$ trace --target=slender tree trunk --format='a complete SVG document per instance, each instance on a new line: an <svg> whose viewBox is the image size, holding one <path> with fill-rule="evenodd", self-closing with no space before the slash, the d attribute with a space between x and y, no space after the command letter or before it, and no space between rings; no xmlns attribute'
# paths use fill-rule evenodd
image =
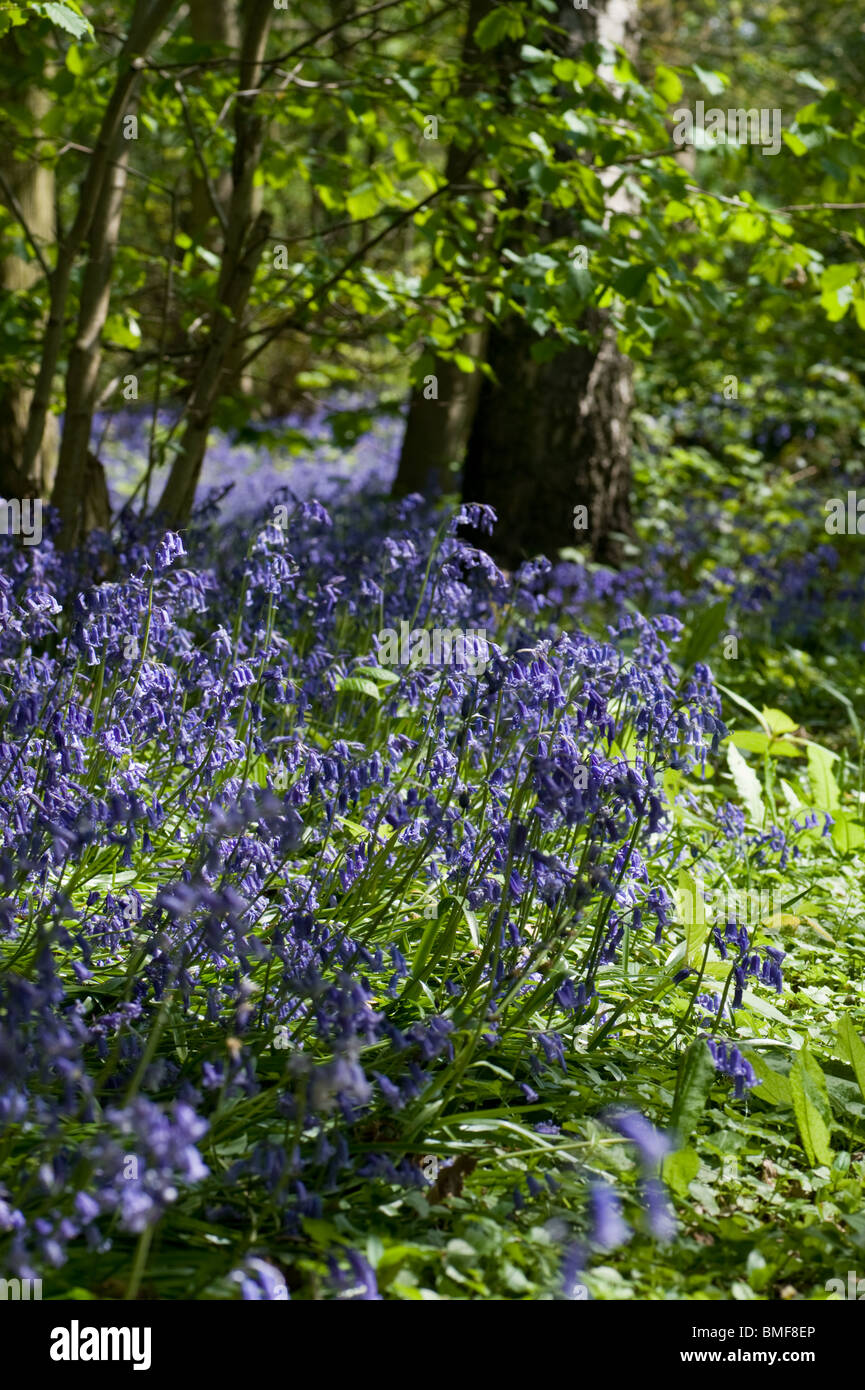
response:
<svg viewBox="0 0 865 1390"><path fill-rule="evenodd" d="M619 554L619 538L632 532L629 510L632 390L631 364L617 349L614 330L600 312L591 310L581 323L591 336L592 347L571 345L541 365L532 360L531 349L538 339L525 320L514 315L490 329L487 359L497 381L484 379L467 451L462 498L492 504L499 517L491 548L502 561L512 565L535 554L588 543L594 558L615 562ZM636 0L597 0L590 10L563 9L558 17L573 49L597 40L629 45L633 38ZM623 195L617 195L615 206L624 211Z"/></svg>
<svg viewBox="0 0 865 1390"><path fill-rule="evenodd" d="M180 448L157 509L172 524L181 528L189 520L205 455L207 440L214 409L225 386L227 364L238 326L241 321L261 256L270 234L272 218L268 212L261 212L254 225L246 248L220 302L221 311L215 315L203 360L186 408L188 417Z"/></svg>
<svg viewBox="0 0 865 1390"><path fill-rule="evenodd" d="M5 498L48 497L56 468L58 433L55 417L48 418L40 449L28 471L24 464L24 444L33 391L24 381L3 385L0 397L0 492ZM0 150L0 199L15 216L23 219L25 233L47 257L55 241L54 170L40 164L37 157L25 160L16 159L14 150L5 143ZM0 288L13 293L25 293L37 283L43 271L37 261L10 255L0 260ZM33 129L38 130L40 121L50 106L48 96L34 87L22 92L20 88L3 93L10 103L21 104L31 117ZM21 64L21 51L16 36L10 34L2 42L2 57L4 69Z"/></svg>
<svg viewBox="0 0 865 1390"><path fill-rule="evenodd" d="M231 195L231 175L228 169L218 172L210 182L211 188L197 164L192 168L187 230L194 242L213 249L219 240L218 225L212 204L213 197L226 213ZM240 32L236 0L189 0L189 25L192 36L197 42L212 44L236 53L240 46Z"/></svg>
<svg viewBox="0 0 865 1390"><path fill-rule="evenodd" d="M74 220L58 251L56 263L50 278L50 305L40 365L30 409L23 453L23 470L28 476L33 474L42 449L47 417L50 409L55 374L62 350L65 331L65 317L73 271L80 251L89 235L122 122L140 78L142 59L167 19L176 0L137 0L127 36L118 59L118 76L103 117L79 196Z"/></svg>
<svg viewBox="0 0 865 1390"><path fill-rule="evenodd" d="M253 0L246 13L235 113L235 141L232 168L232 192L217 297L202 361L186 408L187 423L158 507L170 523L181 527L188 522L205 453L208 433L214 410L227 378L232 351L242 324L256 270L271 230L271 217L263 211L256 214L258 195L253 182L261 157L265 135L265 122L257 101L273 10L272 0Z"/></svg>
<svg viewBox="0 0 865 1390"><path fill-rule="evenodd" d="M452 361L436 355L430 379L417 384L412 391L393 494L399 497L415 491L427 495L454 489L454 480L449 481L449 468L462 462L480 390L481 374L464 372ZM475 29L494 4L494 0L470 0L461 58L461 92L467 95L483 59L474 40ZM456 346L456 350L478 363L485 357L486 326L479 312L474 325ZM472 162L472 153L453 143L449 146L446 165L446 177L449 183L457 184L466 177Z"/></svg>
<svg viewBox="0 0 865 1390"><path fill-rule="evenodd" d="M84 533L88 485L93 477L93 466L101 467L95 459L88 465L89 443L97 397L102 335L110 304L113 271L127 181L130 142L120 136L114 146L114 159L99 197L89 241L89 253L81 289L76 336L70 352L66 378L64 428L52 500L61 516L60 545L70 549L79 543ZM134 114L132 101L126 115Z"/></svg>

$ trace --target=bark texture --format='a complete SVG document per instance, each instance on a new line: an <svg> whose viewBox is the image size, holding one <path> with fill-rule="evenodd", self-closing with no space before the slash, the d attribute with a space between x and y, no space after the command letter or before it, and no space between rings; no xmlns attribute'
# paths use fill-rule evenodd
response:
<svg viewBox="0 0 865 1390"><path fill-rule="evenodd" d="M455 479L449 474L449 466L462 463L479 395L481 379L480 372L465 373L451 361L436 355L431 374L435 377L436 395L432 397L422 383L413 388L393 493L396 497L415 492L431 495L454 489ZM470 0L461 59L461 81L463 94L469 94L478 64L484 60L473 38L477 26L494 5L494 0ZM473 326L456 346L456 350L476 361L484 360L487 334L486 325L480 312ZM457 185L468 175L474 153L452 143L448 150L445 173L449 183Z"/></svg>
<svg viewBox="0 0 865 1390"><path fill-rule="evenodd" d="M114 158L100 193L89 244L89 253L81 289L76 336L70 352L66 378L66 408L63 435L52 499L61 516L60 544L67 548L77 545L88 531L87 522L104 504L107 493L104 477L98 481L88 450L98 390L102 334L110 306L112 279L127 181L130 142L121 138L115 146ZM98 492L98 501L88 496L94 485Z"/></svg>
<svg viewBox="0 0 865 1390"><path fill-rule="evenodd" d="M33 392L27 381L20 380L0 387L0 493L5 498L47 497L51 492L57 460L58 430L55 416L48 417L40 447L29 466L25 466L24 445ZM25 234L47 259L55 240L54 175L51 169L40 164L37 158L18 158L12 142L4 141L0 150L0 199L16 219L22 219ZM11 255L0 260L0 288L13 294L26 293L37 283L42 273L38 260ZM36 132L50 104L47 95L32 87L24 91L4 84L4 99L24 107ZM4 75L21 62L21 51L17 35L8 34L0 46Z"/></svg>
<svg viewBox="0 0 865 1390"><path fill-rule="evenodd" d="M483 542L504 564L513 565L540 552L551 554L564 546L589 544L593 558L615 563L619 557L620 537L632 531L629 512L632 388L631 363L618 351L613 330L597 310L589 310L580 325L591 335L591 346L571 345L543 365L533 362L530 351L538 339L525 320L515 315L490 328L487 357L497 381L483 380L466 456L462 498L492 505L500 518L492 540ZM570 50L578 50L587 42L601 40L630 46L634 36L635 4L630 0L598 0L588 11L564 7L558 16ZM609 204L627 210L621 192ZM550 231L558 237L564 232L560 221Z"/></svg>
<svg viewBox="0 0 865 1390"><path fill-rule="evenodd" d="M191 168L189 210L186 229L195 243L214 248L220 239L219 221L214 206L214 201L223 213L227 214L231 193L231 175L228 168L218 172L212 177L207 179L197 163ZM191 34L196 41L236 51L240 45L240 28L235 0L189 0L189 25Z"/></svg>
<svg viewBox="0 0 865 1390"><path fill-rule="evenodd" d="M257 212L259 196L253 182L261 158L266 126L256 95L262 80L264 60L273 12L272 0L254 0L246 10L239 75L239 89L235 104L235 141L232 168L232 189L215 310L211 317L208 335L186 408L187 421L158 508L170 524L181 527L188 523L206 450L207 438L216 405L231 371L232 354L242 327L255 273L271 231L272 217L265 211Z"/></svg>
<svg viewBox="0 0 865 1390"><path fill-rule="evenodd" d="M536 336L522 319L511 318L491 332L487 359L496 376L497 384L484 381L467 455L463 489L463 500L493 504L499 517L492 543L494 554L510 567L535 554L588 543L595 558L614 562L618 556L617 534L630 533L630 415L633 399L630 363L618 352L612 332L594 315L594 326L601 335L599 348L569 347L552 361L539 365L529 356ZM574 528L585 519L585 528Z"/></svg>
<svg viewBox="0 0 865 1390"><path fill-rule="evenodd" d="M103 186L109 175L119 133L140 79L142 59L159 33L175 4L175 0L136 0L128 33L118 58L118 74L102 120L81 188L74 219L58 251L55 265L49 278L50 304L39 367L30 408L23 452L23 467L26 474L33 474L43 445L47 419L50 409L55 375L64 343L66 311L74 269L80 252L90 234L97 211L102 205Z"/></svg>

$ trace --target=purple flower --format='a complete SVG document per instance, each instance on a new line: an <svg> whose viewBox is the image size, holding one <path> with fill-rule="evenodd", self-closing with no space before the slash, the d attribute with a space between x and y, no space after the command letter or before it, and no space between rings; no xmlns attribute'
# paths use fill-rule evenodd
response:
<svg viewBox="0 0 865 1390"><path fill-rule="evenodd" d="M589 1194L591 1218L592 1222L591 1235L592 1242L604 1250L611 1250L628 1242L632 1234L631 1230L623 1218L620 1199L612 1186L606 1183L592 1183Z"/></svg>
<svg viewBox="0 0 865 1390"><path fill-rule="evenodd" d="M287 1301L290 1297L283 1275L271 1264L260 1258L248 1256L241 1269L234 1271L231 1277L240 1284L242 1299L246 1301Z"/></svg>
<svg viewBox="0 0 865 1390"><path fill-rule="evenodd" d="M673 1151L673 1146L669 1136L655 1128L644 1116L634 1111L606 1111L602 1118L608 1126L635 1144L639 1152L641 1160L647 1170L654 1170L666 1155Z"/></svg>

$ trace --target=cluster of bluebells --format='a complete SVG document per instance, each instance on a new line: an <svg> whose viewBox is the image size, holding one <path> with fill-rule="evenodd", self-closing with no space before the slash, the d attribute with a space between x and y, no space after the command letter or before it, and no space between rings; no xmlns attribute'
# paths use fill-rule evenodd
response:
<svg viewBox="0 0 865 1390"><path fill-rule="evenodd" d="M742 1006L744 993L749 977L781 993L783 989L782 963L786 952L770 945L763 948L763 954L753 948L751 934L747 927L736 922L728 922L723 931L718 927L713 928L714 944L722 960L732 960L732 998L728 1001L717 994L696 996L695 1003L703 1012L703 1024L713 1030L722 1020L733 1021L736 1010ZM753 1067L732 1042L707 1035L706 1040L718 1072L733 1080L735 1096L739 1098L760 1082Z"/></svg>
<svg viewBox="0 0 865 1390"><path fill-rule="evenodd" d="M786 953L777 947L765 946L763 956L752 947L751 934L746 926L734 922L726 923L724 933L717 927L713 931L716 947L722 960L728 960L730 946L738 953L733 969L734 988L732 1006L734 1010L741 1007L745 987L749 977L758 980L774 989L779 995L783 989L783 978L781 967Z"/></svg>
<svg viewBox="0 0 865 1390"><path fill-rule="evenodd" d="M702 767L725 734L718 695L704 665L681 684L670 653L682 630L677 617L636 615L623 601L604 641L581 628L566 574L540 561L507 576L461 533L489 528L488 510L467 506L447 521L416 497L335 514L284 489L252 528L238 519L214 534L207 506L184 537L155 535L131 516L115 539L94 536L74 559L46 542L24 551L0 537L0 1129L19 1175L0 1207L10 1267L60 1266L77 1241L101 1252L119 1231L139 1236L185 1201L242 1233L248 1200L266 1200L280 1229L295 1237L322 1211L322 1194L359 1179L407 1188L428 1185L411 1148L392 1142L436 1096L465 1043L515 1076L513 1103L542 1095L568 1067L565 1039L599 1007L602 969L620 958L625 934L661 947L672 905L649 865L668 824L664 770ZM376 662L375 633L401 623L487 631L491 656L483 672L418 667L383 673ZM213 1165L234 1106L268 1118L245 1151ZM330 1272L344 1296L377 1297L374 1274L358 1254ZM651 1228L662 1235L670 1223L656 1174L646 1167L640 1190ZM741 971L778 988L780 962L737 941ZM603 1187L591 1196L599 1246L609 1246L619 1218ZM237 1267L244 1297L267 1297L272 1278L260 1263ZM647 1155L652 1141L635 1120L616 1120L620 1133ZM548 983L546 971L565 952L572 968ZM430 903L444 929L434 941L425 930ZM569 621L557 624L567 594Z"/></svg>
<svg viewBox="0 0 865 1390"><path fill-rule="evenodd" d="M707 1043L717 1070L734 1082L734 1093L737 1098L742 1098L747 1090L759 1084L759 1080L751 1064L734 1044L727 1041L708 1038Z"/></svg>

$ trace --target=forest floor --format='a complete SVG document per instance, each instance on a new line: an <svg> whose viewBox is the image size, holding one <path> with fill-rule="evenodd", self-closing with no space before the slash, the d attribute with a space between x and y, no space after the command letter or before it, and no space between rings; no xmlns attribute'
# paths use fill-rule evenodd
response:
<svg viewBox="0 0 865 1390"><path fill-rule="evenodd" d="M385 445L375 445L349 485L328 484L326 505L277 492L257 512L203 512L183 543L132 528L111 562L94 540L82 575L46 545L3 556L4 882L2 953L5 1136L0 1168L5 1268L47 1281L51 1297L501 1299L845 1299L850 1271L865 1273L865 923L862 705L863 583L853 536L827 536L821 490L764 467L739 491L711 486L711 456L661 448L664 470L647 453L636 474L639 540L618 572L591 565L579 551L505 575L459 537L457 512L375 497Z"/></svg>

